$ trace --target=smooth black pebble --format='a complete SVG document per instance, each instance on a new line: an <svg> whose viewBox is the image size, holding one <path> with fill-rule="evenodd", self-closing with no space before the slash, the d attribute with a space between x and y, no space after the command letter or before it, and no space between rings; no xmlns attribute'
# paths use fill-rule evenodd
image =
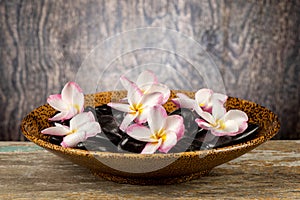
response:
<svg viewBox="0 0 300 200"><path fill-rule="evenodd" d="M111 142L111 140L106 137L107 136L102 133L100 133L95 136L95 137L88 138L84 143L86 149L94 151L109 152L117 152L119 151L116 145Z"/></svg>
<svg viewBox="0 0 300 200"><path fill-rule="evenodd" d="M119 144L119 147L124 150L127 151L135 153L141 153L147 143L145 142L139 141L135 139L128 136L125 136Z"/></svg>
<svg viewBox="0 0 300 200"><path fill-rule="evenodd" d="M49 142L56 145L60 145L63 140L63 136L57 136L51 135L49 138Z"/></svg>
<svg viewBox="0 0 300 200"><path fill-rule="evenodd" d="M99 116L98 120L101 127L102 131L113 144L118 145L122 139L126 134L119 129L119 124L113 116L107 115L101 115L103 116Z"/></svg>

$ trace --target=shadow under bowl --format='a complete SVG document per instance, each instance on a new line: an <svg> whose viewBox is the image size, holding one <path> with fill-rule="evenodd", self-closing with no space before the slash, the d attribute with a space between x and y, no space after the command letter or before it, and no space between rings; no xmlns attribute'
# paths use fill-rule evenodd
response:
<svg viewBox="0 0 300 200"><path fill-rule="evenodd" d="M72 148L64 148L49 142L49 136L41 134L41 130L51 126L48 119L55 114L55 110L47 104L41 106L35 109L24 118L21 125L22 133L31 141L57 155L89 169L92 173L105 179L121 183L138 184L142 185L159 184L171 184L183 182L201 177L208 174L212 168L227 162L240 156L248 152L273 137L279 131L280 125L278 118L273 112L253 102L236 98L229 97L226 103L227 110L234 109L245 111L249 118L249 122L256 124L260 126L257 135L253 138L245 142L220 148L190 152L145 155L145 154L124 153L102 152L91 151ZM111 92L102 92L95 94L85 96L85 104L94 107L109 103L114 100L123 98L127 94L123 91L113 91ZM168 112L174 111L177 107L169 100L164 106ZM179 91L186 93L190 98L194 96L194 92ZM170 99L175 98L176 91L172 91Z"/></svg>

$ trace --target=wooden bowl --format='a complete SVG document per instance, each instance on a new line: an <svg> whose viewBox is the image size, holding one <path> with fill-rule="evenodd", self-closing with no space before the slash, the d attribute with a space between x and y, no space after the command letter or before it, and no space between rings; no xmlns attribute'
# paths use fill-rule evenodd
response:
<svg viewBox="0 0 300 200"><path fill-rule="evenodd" d="M212 168L236 158L255 148L259 145L273 137L279 130L280 126L279 121L277 116L269 110L255 103L241 99L229 97L226 103L226 109L239 109L247 113L250 122L257 124L261 127L256 137L246 142L220 148L190 152L145 155L141 154L127 153L99 152L70 148L65 148L48 142L49 136L41 134L41 130L51 126L48 120L56 111L47 104L41 106L35 109L24 118L21 125L22 132L31 141L55 154L71 161L77 164L89 168L92 173L105 179L121 183L125 183L145 185L152 184L170 184L183 182L198 178L209 173ZM123 91L115 91L111 92L102 92L92 95L86 95L85 98L86 105L98 106L109 102L113 99L120 99L127 94ZM164 105L167 111L171 112L177 108L170 100ZM194 97L194 92L184 92L189 96ZM174 98L176 91L173 90L170 98Z"/></svg>

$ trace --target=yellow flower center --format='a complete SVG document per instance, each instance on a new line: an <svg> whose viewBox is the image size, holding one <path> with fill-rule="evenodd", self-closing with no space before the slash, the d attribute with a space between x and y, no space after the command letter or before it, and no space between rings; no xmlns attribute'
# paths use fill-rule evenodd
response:
<svg viewBox="0 0 300 200"><path fill-rule="evenodd" d="M75 109L76 109L79 114L80 112L80 106L77 104L75 104L73 105Z"/></svg>
<svg viewBox="0 0 300 200"><path fill-rule="evenodd" d="M141 114L142 113L144 109L142 104L132 104L134 105L130 106L130 110L131 110L130 114L137 114L135 113Z"/></svg>
<svg viewBox="0 0 300 200"><path fill-rule="evenodd" d="M68 135L72 134L78 131L77 130L77 129L75 129L71 130L71 131L66 134Z"/></svg>
<svg viewBox="0 0 300 200"><path fill-rule="evenodd" d="M79 113L80 113L81 110L79 105L78 104L74 104L70 103L66 106L68 106L67 109L69 110L73 108L75 108L78 114Z"/></svg>
<svg viewBox="0 0 300 200"><path fill-rule="evenodd" d="M164 129L160 129L160 130L155 132L151 137L152 138L156 140L162 139L163 143L166 139L166 133Z"/></svg>
<svg viewBox="0 0 300 200"><path fill-rule="evenodd" d="M205 106L205 103L199 103L199 107L201 107Z"/></svg>
<svg viewBox="0 0 300 200"><path fill-rule="evenodd" d="M213 124L213 126L218 128L220 130L224 130L225 128L225 124L223 120L217 120L215 124Z"/></svg>

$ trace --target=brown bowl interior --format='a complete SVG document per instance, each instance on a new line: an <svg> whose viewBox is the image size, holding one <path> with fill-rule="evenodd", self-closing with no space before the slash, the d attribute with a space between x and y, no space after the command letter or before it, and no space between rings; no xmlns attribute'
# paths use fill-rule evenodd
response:
<svg viewBox="0 0 300 200"><path fill-rule="evenodd" d="M273 137L279 130L280 126L278 118L273 112L255 103L237 98L229 97L226 103L226 109L239 109L247 113L249 118L249 122L257 124L260 126L259 132L255 138L244 143L234 145L216 149L191 152L146 155L127 153L97 152L89 151L72 148L65 148L48 142L49 136L41 134L41 130L50 126L48 119L56 112L53 108L46 104L35 109L24 118L21 125L23 134L30 140L40 146L54 153L75 163L88 168L95 174L103 178L121 183L142 184L169 184L182 182L200 177L207 173L214 167L229 161L240 156ZM85 98L86 105L93 106L98 106L125 97L126 93L123 91L114 91L112 92L102 92L92 95L86 95ZM167 111L170 112L176 109L176 105L169 101L164 105ZM180 91L185 93L191 97L195 94L191 92ZM176 91L172 91L170 99L175 97Z"/></svg>

